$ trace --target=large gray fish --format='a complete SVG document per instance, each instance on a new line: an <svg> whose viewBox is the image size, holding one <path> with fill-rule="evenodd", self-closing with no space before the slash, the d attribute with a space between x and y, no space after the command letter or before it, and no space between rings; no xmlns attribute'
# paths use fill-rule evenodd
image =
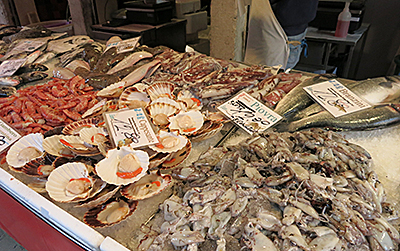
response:
<svg viewBox="0 0 400 251"><path fill-rule="evenodd" d="M370 104L375 105L382 103L386 103L390 102L400 96L400 82L390 81L384 77L377 77L379 78L368 79L361 81L351 83L346 85L347 89L348 88L358 96L362 98ZM317 103L315 103L296 113L290 120L296 120L304 118L320 112L325 109Z"/></svg>
<svg viewBox="0 0 400 251"><path fill-rule="evenodd" d="M292 132L308 128L319 127L341 131L356 130L354 131L371 130L386 127L400 123L400 103L388 104L379 105L353 113L341 116L336 118L327 111L323 111L308 117L289 123L281 123L276 126L277 131L287 131Z"/></svg>
<svg viewBox="0 0 400 251"><path fill-rule="evenodd" d="M314 77L302 82L294 88L286 95L280 100L276 107L274 111L282 116L287 119L289 119L297 112L312 104L314 102L302 88L308 86L318 83L326 81L332 76L330 75L318 75Z"/></svg>

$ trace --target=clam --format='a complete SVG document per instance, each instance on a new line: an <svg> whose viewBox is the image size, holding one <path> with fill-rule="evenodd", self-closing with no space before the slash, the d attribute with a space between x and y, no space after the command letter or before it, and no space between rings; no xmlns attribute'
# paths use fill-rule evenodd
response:
<svg viewBox="0 0 400 251"><path fill-rule="evenodd" d="M62 135L54 135L49 137L48 137L43 140L43 149L48 153L52 155L57 156L71 158L75 156L75 153L61 143L60 140L61 139L66 136Z"/></svg>
<svg viewBox="0 0 400 251"><path fill-rule="evenodd" d="M151 172L150 174L146 175L136 182L132 184L126 186L121 189L121 194L125 197L131 200L143 200L151 197L158 194L168 187L172 182L172 177L169 175L161 175L159 171L155 172Z"/></svg>
<svg viewBox="0 0 400 251"><path fill-rule="evenodd" d="M76 121L65 126L62 131L63 134L72 135L78 135L81 129L94 127L102 120L99 118L87 118L77 121Z"/></svg>
<svg viewBox="0 0 400 251"><path fill-rule="evenodd" d="M165 153L170 153L175 152L181 149L186 145L188 140L185 136L181 135L176 131L170 132L168 132L164 130L160 130L157 134L157 137L159 141L159 143L153 145L149 145L150 148L155 151Z"/></svg>
<svg viewBox="0 0 400 251"><path fill-rule="evenodd" d="M83 200L88 198L94 186L95 180L90 176L87 168L85 164L76 162L72 162L64 164L52 171L48 178L46 185L46 189L50 197L54 200L60 202L69 202Z"/></svg>
<svg viewBox="0 0 400 251"><path fill-rule="evenodd" d="M93 145L97 145L102 144L108 141L107 137L108 133L105 128L93 127L89 127L91 128L86 128L82 129L79 133L79 137L86 143Z"/></svg>
<svg viewBox="0 0 400 251"><path fill-rule="evenodd" d="M44 151L43 144L44 138L41 133L36 133L30 134L24 136L14 143L8 151L6 158L7 163L14 168L22 168L26 164L31 161L44 155Z"/></svg>
<svg viewBox="0 0 400 251"><path fill-rule="evenodd" d="M149 103L150 99L146 93L140 90L137 86L136 84L135 86L129 87L124 90L121 95L119 99L118 104L120 108L125 107L125 106L131 109L142 107L142 108L146 107Z"/></svg>
<svg viewBox="0 0 400 251"><path fill-rule="evenodd" d="M173 82L161 81L154 81L146 90L147 94L149 95L151 100L155 100L161 97L167 97L173 99L174 97L173 92L175 88L175 84L171 83Z"/></svg>
<svg viewBox="0 0 400 251"><path fill-rule="evenodd" d="M178 130L182 134L190 135L194 133L199 130L203 125L204 121L204 117L200 111L190 110L192 111L185 112L181 112L175 116L171 117L170 119L170 123L169 128L172 130Z"/></svg>
<svg viewBox="0 0 400 251"><path fill-rule="evenodd" d="M158 103L153 103L149 105L146 109L149 114L151 118L153 123L158 126L167 126L169 123L168 117L174 115L179 112L179 108L170 104L166 103L156 102Z"/></svg>
<svg viewBox="0 0 400 251"><path fill-rule="evenodd" d="M180 101L184 102L187 110L201 110L202 106L202 102L197 98L196 98L194 94L193 94L188 90L182 90L178 93L177 98L177 100Z"/></svg>
<svg viewBox="0 0 400 251"><path fill-rule="evenodd" d="M105 203L89 210L89 211L85 213L83 220L86 224L92 227L106 227L111 226L120 222L125 219L129 216L133 214L136 209L138 202L136 201L128 200L122 197L117 198L109 200Z"/></svg>
<svg viewBox="0 0 400 251"><path fill-rule="evenodd" d="M106 157L102 160L97 163L95 169L100 178L110 184L119 185L126 185L135 182L145 175L148 169L149 163L149 157L147 153L143 151L139 150L134 150L128 146L123 146L119 149L113 149L108 151Z"/></svg>
<svg viewBox="0 0 400 251"><path fill-rule="evenodd" d="M99 91L98 91L96 95L100 97L112 98L115 97L120 97L120 96L124 90L125 84L124 80L119 82L115 83L108 86Z"/></svg>

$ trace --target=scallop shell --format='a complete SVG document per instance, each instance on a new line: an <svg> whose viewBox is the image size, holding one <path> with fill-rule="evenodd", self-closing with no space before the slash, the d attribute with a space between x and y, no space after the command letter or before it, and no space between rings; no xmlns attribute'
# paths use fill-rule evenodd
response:
<svg viewBox="0 0 400 251"><path fill-rule="evenodd" d="M183 161L187 159L191 151L192 147L191 141L189 139L185 147L176 152L171 154L162 164L162 168L160 169L170 169L175 167L182 163Z"/></svg>
<svg viewBox="0 0 400 251"><path fill-rule="evenodd" d="M160 130L157 134L157 137L159 141L159 143L153 145L149 145L150 148L158 152L166 153L170 153L175 152L181 149L186 145L188 140L185 136L181 135L176 131L172 132L168 132L164 130ZM165 141L169 139L173 139L175 141ZM168 143L169 143L173 145L166 144Z"/></svg>
<svg viewBox="0 0 400 251"><path fill-rule="evenodd" d="M116 97L120 97L124 89L126 81L121 81L116 83L115 83L108 86L99 91L98 91L96 95L100 97L105 97L109 98Z"/></svg>
<svg viewBox="0 0 400 251"><path fill-rule="evenodd" d="M187 112L182 112L177 115L170 118L170 123L169 128L172 130L180 130L178 131L182 134L188 135L191 135L197 131L202 127L204 122L204 118L201 112L199 111L192 110ZM190 117L189 124L186 123L185 126L181 128L182 124L182 119L186 118L184 117Z"/></svg>
<svg viewBox="0 0 400 251"><path fill-rule="evenodd" d="M139 150L134 150L130 147L126 146L122 146L119 150L117 149L113 149L107 152L107 157L97 163L95 168L98 176L103 180L110 184L119 185L126 185L135 182L145 175L148 169L149 163L149 157L147 153L143 151ZM122 178L118 176L117 177L118 165L121 159L125 156L132 153L137 156L139 160L142 170L139 174L132 178Z"/></svg>
<svg viewBox="0 0 400 251"><path fill-rule="evenodd" d="M99 148L94 147L91 145L86 143L78 136L74 136L70 135L72 136L64 136L61 138L59 140L61 144L69 149L73 152L79 155L86 156L93 156L98 154L101 152L97 149Z"/></svg>
<svg viewBox="0 0 400 251"><path fill-rule="evenodd" d="M186 107L186 110L201 110L202 106L202 102L193 94L188 90L182 90L178 93L177 98L177 100L180 101L184 102Z"/></svg>
<svg viewBox="0 0 400 251"><path fill-rule="evenodd" d="M63 134L72 135L79 135L80 130L84 129L82 128L87 128L94 127L102 120L99 118L88 118L81 120L73 122L73 123L66 125L62 131Z"/></svg>
<svg viewBox="0 0 400 251"><path fill-rule="evenodd" d="M62 135L55 135L45 138L43 141L43 147L46 152L52 155L57 156L71 158L75 156L75 153L63 145L59 140L66 136Z"/></svg>
<svg viewBox="0 0 400 251"><path fill-rule="evenodd" d="M104 104L105 106L107 101L108 100L104 99L100 101L91 108L86 111L82 116L82 118L85 118L90 116L94 116L98 114L102 111Z"/></svg>
<svg viewBox="0 0 400 251"><path fill-rule="evenodd" d="M150 100L150 99L146 93L139 90L137 87L133 86L134 87L129 87L124 90L119 99L118 104L120 108L127 106L128 107L132 109L141 107L145 107L149 104Z"/></svg>
<svg viewBox="0 0 400 251"><path fill-rule="evenodd" d="M166 126L169 124L168 117L177 114L180 110L176 107L166 103L151 103L146 109L149 114L151 118L153 123L158 126ZM164 113L165 117L161 115L163 115Z"/></svg>
<svg viewBox="0 0 400 251"><path fill-rule="evenodd" d="M159 167L160 165L170 157L172 153L166 153L158 152L157 154L150 159L149 168L149 170L152 170Z"/></svg>
<svg viewBox="0 0 400 251"><path fill-rule="evenodd" d="M93 145L97 145L102 144L108 141L107 136L108 136L108 132L104 129L106 128L90 127L92 128L86 128L82 129L79 133L79 137L86 143Z"/></svg>
<svg viewBox="0 0 400 251"><path fill-rule="evenodd" d="M34 159L44 156L44 151L43 144L44 138L41 133L36 133L30 134L24 136L14 143L8 151L6 158L7 164L15 168L22 168L26 164ZM37 149L32 153L36 154L29 156L24 156L23 157L24 153L30 154L23 149Z"/></svg>
<svg viewBox="0 0 400 251"><path fill-rule="evenodd" d="M76 194L74 195L66 191L66 188L72 179L77 180L75 179L85 178L89 180L91 184L90 186L93 187L94 181L89 175L86 165L82 163L75 162L73 163L68 163L64 164L57 168L49 175L48 180L46 184L46 190L51 198L56 201L61 202L69 202L76 201L88 198L92 189L89 189L80 194Z"/></svg>
<svg viewBox="0 0 400 251"><path fill-rule="evenodd" d="M22 172L30 176L41 177L45 177L49 176L52 171L53 171L55 167L54 166L50 164L46 164L46 161L44 157L43 157L32 160L22 167Z"/></svg>
<svg viewBox="0 0 400 251"><path fill-rule="evenodd" d="M159 171L155 172L151 172L150 174L146 175L136 182L132 184L126 186L121 189L121 194L128 199L133 200L143 200L151 197L156 195L160 193L168 187L172 182L172 177L169 175L161 175Z"/></svg>
<svg viewBox="0 0 400 251"><path fill-rule="evenodd" d="M114 225L120 222L125 219L129 216L133 214L137 207L138 201L128 200L122 197L115 199L110 199L105 203L96 207L91 209L85 213L83 220L86 224L92 227L97 228L106 227Z"/></svg>
<svg viewBox="0 0 400 251"><path fill-rule="evenodd" d="M95 196L87 200L76 206L74 207L79 207L92 208L99 205L104 203L113 197L117 192L120 188L120 186L117 186L108 184L102 191Z"/></svg>
<svg viewBox="0 0 400 251"><path fill-rule="evenodd" d="M161 97L175 98L174 97L173 92L175 88L175 84L171 83L173 82L161 81L154 81L146 90L147 94L149 95L151 100L155 100Z"/></svg>
<svg viewBox="0 0 400 251"><path fill-rule="evenodd" d="M200 130L197 132L192 136L190 138L191 141L199 141L203 140L208 139L214 136L219 132L220 132L224 125L224 123L220 122L212 122L212 125L206 129L204 130Z"/></svg>

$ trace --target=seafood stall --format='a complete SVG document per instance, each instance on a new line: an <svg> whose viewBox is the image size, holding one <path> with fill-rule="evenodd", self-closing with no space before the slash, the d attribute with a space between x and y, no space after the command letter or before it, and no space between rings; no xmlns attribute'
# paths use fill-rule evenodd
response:
<svg viewBox="0 0 400 251"><path fill-rule="evenodd" d="M138 44L138 40L113 37L103 43L84 36L66 36L33 29L7 34L0 45L2 97L0 101L2 158L0 172L1 199L0 212L12 216L7 219L0 219L0 225L30 250L102 250L311 250L397 250L400 239L398 224L398 206L397 149L388 150L388 145L396 147L399 139L400 121L400 78L392 76L356 81L303 72L282 72L276 67L243 64L219 59L194 52L181 52L162 46L152 48ZM319 98L342 115L335 117L315 101ZM306 90L320 94L314 99ZM356 105L361 109L350 113L351 107ZM315 88L324 85L330 93ZM32 230L29 236L20 228Z"/></svg>

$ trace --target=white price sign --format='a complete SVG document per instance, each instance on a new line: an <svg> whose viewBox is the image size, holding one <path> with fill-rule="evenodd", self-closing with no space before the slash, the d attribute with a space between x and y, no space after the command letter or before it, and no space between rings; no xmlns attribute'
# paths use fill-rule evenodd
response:
<svg viewBox="0 0 400 251"><path fill-rule="evenodd" d="M261 132L272 126L279 121L282 117L245 92L242 92L237 95L225 103L218 107L218 109L234 122L246 131L251 134L257 132Z"/></svg>
<svg viewBox="0 0 400 251"><path fill-rule="evenodd" d="M4 151L5 149L11 145L20 138L21 138L21 135L15 130L6 123L1 119L0 120L0 152Z"/></svg>
<svg viewBox="0 0 400 251"><path fill-rule="evenodd" d="M117 53L121 53L131 51L135 49L141 37L139 37L141 36L133 38L124 40L117 42L111 43L108 45L107 46L106 50L112 47L116 47L117 49Z"/></svg>
<svg viewBox="0 0 400 251"><path fill-rule="evenodd" d="M371 107L371 105L355 94L346 87L336 80L332 80L320 83L303 88L312 98L329 112L335 117L338 117L347 114L365 109Z"/></svg>
<svg viewBox="0 0 400 251"><path fill-rule="evenodd" d="M5 61L1 63L0 68L0 77L10 76L12 75L25 63L26 59L25 57L24 59L8 60Z"/></svg>
<svg viewBox="0 0 400 251"><path fill-rule="evenodd" d="M159 142L142 108L135 108L137 109L126 110L108 113L104 114L105 120L107 124L108 130L114 142L115 146L123 145L127 140L133 143L129 144L134 148L158 143Z"/></svg>

